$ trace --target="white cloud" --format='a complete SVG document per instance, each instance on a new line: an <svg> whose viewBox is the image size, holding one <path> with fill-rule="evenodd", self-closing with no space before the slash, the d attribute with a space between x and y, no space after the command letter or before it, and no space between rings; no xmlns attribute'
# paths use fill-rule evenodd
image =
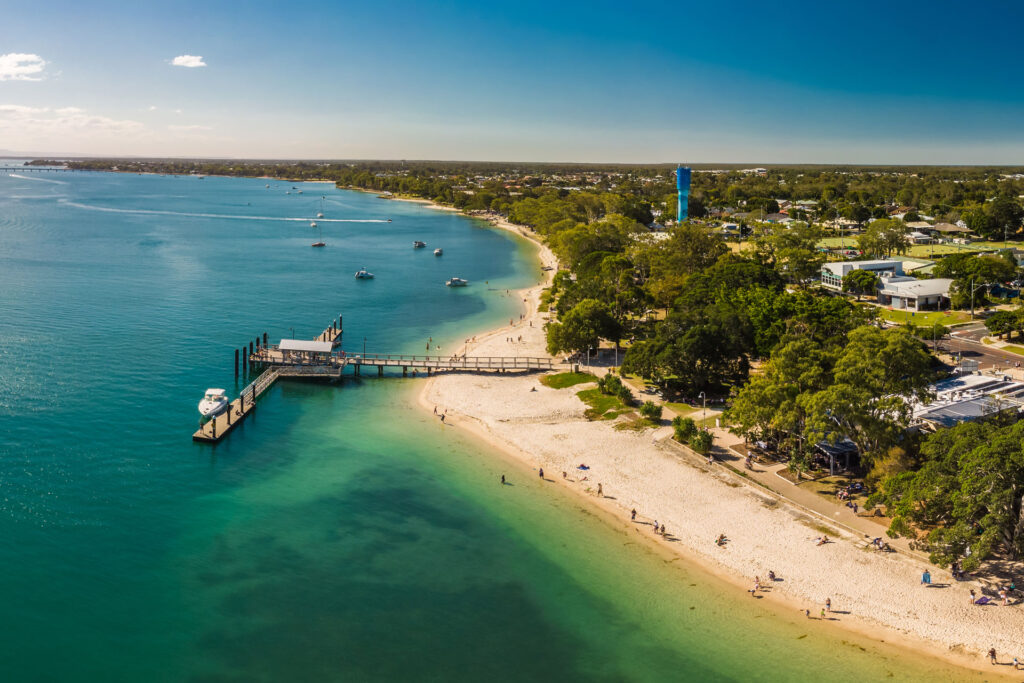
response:
<svg viewBox="0 0 1024 683"><path fill-rule="evenodd" d="M172 61L171 64L175 66L179 66L191 68L207 66L202 57L203 56L187 55L188 54L175 57Z"/></svg>
<svg viewBox="0 0 1024 683"><path fill-rule="evenodd" d="M159 108L155 105L152 105L148 107L148 111L155 111Z"/></svg>
<svg viewBox="0 0 1024 683"><path fill-rule="evenodd" d="M142 133L145 129L142 123L130 120L122 120L91 114L79 107L33 107L11 104L0 104L0 141L7 145L19 141L56 139L66 136L80 137L96 135L103 136L122 136Z"/></svg>
<svg viewBox="0 0 1024 683"><path fill-rule="evenodd" d="M212 130L212 126L202 125L169 125L168 129L173 131L182 132L207 131Z"/></svg>
<svg viewBox="0 0 1024 683"><path fill-rule="evenodd" d="M0 81L9 80L36 81L42 80L42 74L47 62L36 54L16 53L0 54Z"/></svg>
<svg viewBox="0 0 1024 683"><path fill-rule="evenodd" d="M179 108L173 110L175 114L180 114L184 111L183 110Z"/></svg>

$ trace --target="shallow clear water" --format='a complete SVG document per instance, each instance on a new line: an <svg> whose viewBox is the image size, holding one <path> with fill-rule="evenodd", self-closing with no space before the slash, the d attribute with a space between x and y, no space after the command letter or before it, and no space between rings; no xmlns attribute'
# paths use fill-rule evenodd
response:
<svg viewBox="0 0 1024 683"><path fill-rule="evenodd" d="M206 387L241 388L232 373L233 349L258 335L311 337L342 313L347 349L421 353L430 337L444 349L519 312L506 290L538 281L529 246L460 216L307 182L300 196L284 181L78 173L0 178L0 596L7 629L0 641L0 667L6 680L298 680L801 680L824 673L836 680L925 679L966 674L842 637L744 601L706 575L650 552L580 508L579 504L411 406L417 379L347 379L341 388L279 382L245 424L217 447L192 444L197 402ZM321 222L326 249L314 250L309 222L324 195L327 219L393 219L392 223ZM452 274L470 279L471 287L454 291L442 285ZM374 281L356 281L351 275L363 265L378 275ZM412 239L426 240L429 249L412 250ZM497 486L501 472L516 485Z"/></svg>

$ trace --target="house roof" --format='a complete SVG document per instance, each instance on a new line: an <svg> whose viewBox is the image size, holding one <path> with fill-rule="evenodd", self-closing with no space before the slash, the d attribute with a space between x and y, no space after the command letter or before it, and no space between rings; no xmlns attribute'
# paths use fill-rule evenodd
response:
<svg viewBox="0 0 1024 683"><path fill-rule="evenodd" d="M933 278L935 279L890 281L883 286L881 293L889 295L896 295L902 297L917 297L943 295L948 296L950 286L954 280L946 278Z"/></svg>
<svg viewBox="0 0 1024 683"><path fill-rule="evenodd" d="M931 229L939 232L948 233L968 233L971 231L967 228L960 227L956 225L944 222L941 222L929 227Z"/></svg>

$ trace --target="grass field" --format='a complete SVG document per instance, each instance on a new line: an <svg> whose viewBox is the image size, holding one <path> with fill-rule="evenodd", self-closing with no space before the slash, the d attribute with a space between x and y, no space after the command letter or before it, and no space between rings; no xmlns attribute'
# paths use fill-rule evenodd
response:
<svg viewBox="0 0 1024 683"><path fill-rule="evenodd" d="M856 249L858 247L856 238L852 237L845 237L841 238L837 237L828 237L820 240L817 244L817 246L830 249L841 248L843 247Z"/></svg>
<svg viewBox="0 0 1024 683"><path fill-rule="evenodd" d="M546 375L541 378L541 383L551 388L558 389L566 388L580 384L596 381L596 377L590 373L576 372L566 372L553 375Z"/></svg>
<svg viewBox="0 0 1024 683"><path fill-rule="evenodd" d="M879 316L886 320L902 323L909 321L918 326L940 324L948 326L971 321L969 313L957 311L941 312L911 312L878 308Z"/></svg>
<svg viewBox="0 0 1024 683"><path fill-rule="evenodd" d="M611 420L630 410L619 398L615 396L602 394L598 388L579 391L577 395L589 408L584 412L588 420Z"/></svg>
<svg viewBox="0 0 1024 683"><path fill-rule="evenodd" d="M1020 355L1024 355L1024 347L1016 345L1006 345L1000 348L1007 351Z"/></svg>

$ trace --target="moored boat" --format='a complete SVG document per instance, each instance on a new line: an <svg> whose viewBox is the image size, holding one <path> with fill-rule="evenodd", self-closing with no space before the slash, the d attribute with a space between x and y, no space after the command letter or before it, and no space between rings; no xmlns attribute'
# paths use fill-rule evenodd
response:
<svg viewBox="0 0 1024 683"><path fill-rule="evenodd" d="M208 388L205 393L203 399L199 402L198 407L199 412L203 418L212 418L224 411L228 406L228 401L225 389L213 388Z"/></svg>
<svg viewBox="0 0 1024 683"><path fill-rule="evenodd" d="M413 244L414 248L419 249L417 248L422 248L426 246L426 243L422 241L417 240L413 242Z"/></svg>
<svg viewBox="0 0 1024 683"><path fill-rule="evenodd" d="M443 255L443 250L440 248L438 248L434 250L434 254L435 256L439 256Z"/></svg>
<svg viewBox="0 0 1024 683"><path fill-rule="evenodd" d="M451 287L464 287L469 285L468 281L464 279L457 277L453 277L446 281L446 286Z"/></svg>
<svg viewBox="0 0 1024 683"><path fill-rule="evenodd" d="M356 272L354 277L357 279L373 279L375 274L368 272L364 267Z"/></svg>

